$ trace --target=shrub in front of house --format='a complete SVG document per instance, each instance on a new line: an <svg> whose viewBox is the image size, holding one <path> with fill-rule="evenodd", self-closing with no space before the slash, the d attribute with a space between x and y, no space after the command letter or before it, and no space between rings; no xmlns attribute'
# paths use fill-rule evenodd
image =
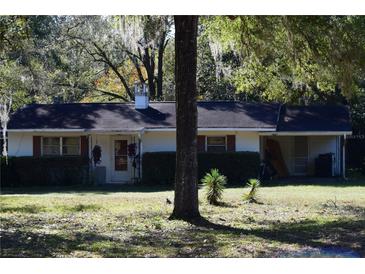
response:
<svg viewBox="0 0 365 274"><path fill-rule="evenodd" d="M225 176L221 174L220 174L218 169L212 169L210 172L206 173L206 175L201 179L201 183L204 185L206 193L206 198L209 204L215 205L219 205L219 203L222 198L225 185L227 180Z"/></svg>
<svg viewBox="0 0 365 274"><path fill-rule="evenodd" d="M1 187L17 187L40 186L60 186L86 184L89 182L89 171L88 173L89 162L87 158L80 157L76 156L74 157L68 156L70 157L42 157L38 158L32 157L9 157L7 165L4 158L1 159Z"/></svg>
<svg viewBox="0 0 365 274"><path fill-rule="evenodd" d="M251 203L257 203L257 194L258 190L261 185L261 182L257 179L249 179L246 185L249 189L248 193L244 193L243 198L244 201L247 201Z"/></svg>
<svg viewBox="0 0 365 274"><path fill-rule="evenodd" d="M250 178L258 177L260 160L259 153L255 152L229 152L217 153L203 152L198 154L198 178L201 178L212 169L216 168L227 177L227 181L228 185L232 185L237 184ZM144 184L149 184L153 185L160 184L168 184L173 185L174 183L176 155L175 152L149 152L143 154L142 163L142 179Z"/></svg>

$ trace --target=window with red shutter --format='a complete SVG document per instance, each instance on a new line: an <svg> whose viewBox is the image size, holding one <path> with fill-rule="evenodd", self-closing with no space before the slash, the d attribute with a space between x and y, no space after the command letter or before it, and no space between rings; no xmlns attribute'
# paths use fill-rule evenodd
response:
<svg viewBox="0 0 365 274"><path fill-rule="evenodd" d="M227 135L227 151L230 152L235 152L236 150L236 140L235 135Z"/></svg>
<svg viewBox="0 0 365 274"><path fill-rule="evenodd" d="M225 152L226 150L226 137L224 136L208 136L207 139L207 152Z"/></svg>
<svg viewBox="0 0 365 274"><path fill-rule="evenodd" d="M33 136L33 156L36 157L40 157L41 155L41 137L39 136Z"/></svg>
<svg viewBox="0 0 365 274"><path fill-rule="evenodd" d="M88 137L86 136L81 136L81 143L80 148L81 156L86 157L90 156L89 155L88 150Z"/></svg>

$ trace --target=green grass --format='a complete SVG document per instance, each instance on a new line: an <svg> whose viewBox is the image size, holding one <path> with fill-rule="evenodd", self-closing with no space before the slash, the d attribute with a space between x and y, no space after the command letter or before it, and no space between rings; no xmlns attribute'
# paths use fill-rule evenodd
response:
<svg viewBox="0 0 365 274"><path fill-rule="evenodd" d="M356 256L365 257L365 186L361 184L357 186L308 185L260 187L258 199L261 204L242 202L242 195L249 189L239 188L227 188L223 196L224 205L218 207L209 205L205 202L203 190L199 192L201 213L208 221L198 226L181 221L168 221L173 206L166 203L166 198L173 200L173 191L165 189L140 187L90 188L86 190L72 188L36 190L29 194L24 191L13 191L24 194L1 194L0 199L1 257L331 257Z"/></svg>

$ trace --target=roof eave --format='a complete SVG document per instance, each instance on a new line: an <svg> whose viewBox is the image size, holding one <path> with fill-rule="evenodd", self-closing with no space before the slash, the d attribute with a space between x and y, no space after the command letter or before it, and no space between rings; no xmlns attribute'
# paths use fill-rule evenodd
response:
<svg viewBox="0 0 365 274"><path fill-rule="evenodd" d="M313 135L322 136L337 136L348 135L352 135L352 131L277 131L273 132L266 132L260 133L260 135L265 136L309 136Z"/></svg>

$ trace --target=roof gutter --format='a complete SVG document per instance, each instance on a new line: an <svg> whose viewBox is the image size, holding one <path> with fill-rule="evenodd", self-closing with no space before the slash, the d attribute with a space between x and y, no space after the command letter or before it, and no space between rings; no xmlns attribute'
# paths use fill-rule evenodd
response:
<svg viewBox="0 0 365 274"><path fill-rule="evenodd" d="M58 129L45 128L47 129L8 129L7 132L31 132L29 133L36 132L45 132L49 133L56 132L78 133L136 133L143 132L144 128L136 129L124 129L120 130L120 129L101 130L89 129L62 129L56 128Z"/></svg>
<svg viewBox="0 0 365 274"><path fill-rule="evenodd" d="M89 133L87 132L96 133L103 133L116 132L114 133L123 132L153 132L160 131L175 132L177 128L151 128L129 129L113 129L109 130L109 129L104 130L86 129L58 129L60 128L54 129L48 128L46 129L8 129L7 132L65 132L84 133L82 132ZM258 132L256 131L263 132L271 132L275 131L275 128L198 128L198 131L227 131Z"/></svg>
<svg viewBox="0 0 365 274"><path fill-rule="evenodd" d="M275 132L269 133L267 132L259 133L259 135L264 136L314 136L312 135L321 136L337 136L348 135L352 135L352 131L278 131L280 132Z"/></svg>
<svg viewBox="0 0 365 274"><path fill-rule="evenodd" d="M275 132L275 128L198 128L199 133L200 132L209 131L227 131L246 132ZM175 132L176 130L176 128L145 128L144 132Z"/></svg>

